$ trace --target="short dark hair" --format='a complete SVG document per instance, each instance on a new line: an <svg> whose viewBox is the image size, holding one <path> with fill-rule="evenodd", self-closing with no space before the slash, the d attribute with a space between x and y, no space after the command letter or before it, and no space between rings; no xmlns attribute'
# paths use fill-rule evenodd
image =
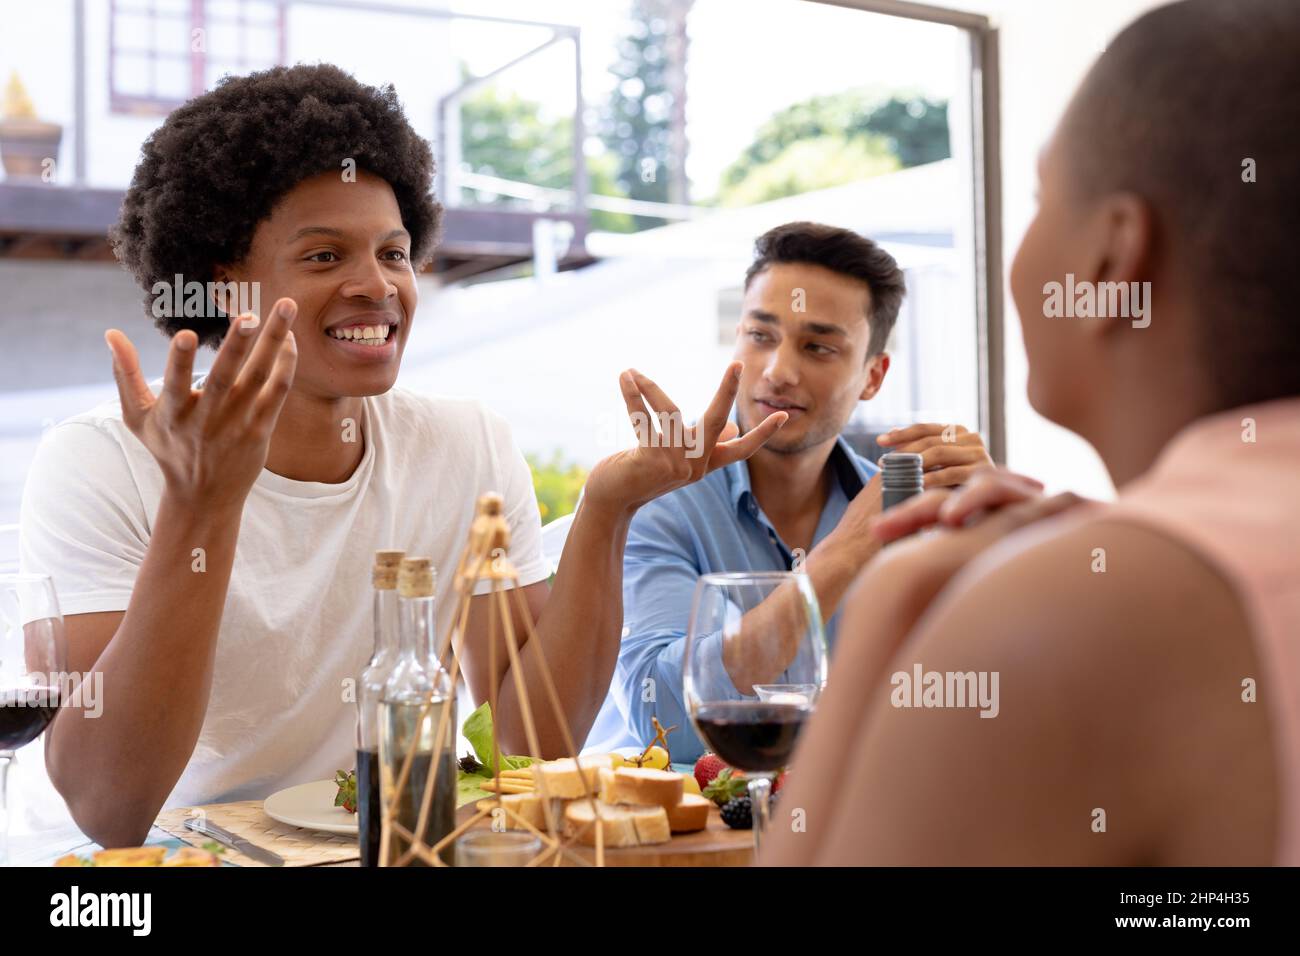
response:
<svg viewBox="0 0 1300 956"><path fill-rule="evenodd" d="M772 228L757 239L754 247L755 259L746 272L744 286L746 291L755 277L774 263L801 263L818 265L867 284L870 294L868 358L884 350L896 321L905 292L904 274L893 257L874 242L851 230L812 222L791 222Z"/></svg>
<svg viewBox="0 0 1300 956"><path fill-rule="evenodd" d="M1154 9L1133 22L1114 39L1084 80L1061 126L1073 190L1085 200L1120 191L1133 192L1151 204L1157 220L1157 241L1169 250L1202 309L1194 331L1204 367L1221 409L1300 394L1300 341L1294 312L1295 231L1300 219L1300 136L1293 119L1300 80L1300 5L1293 0L1186 0ZM1246 181L1247 160L1254 160L1255 181Z"/></svg>
<svg viewBox="0 0 1300 956"><path fill-rule="evenodd" d="M237 263L247 255L256 226L270 214L275 203L304 179L328 171L344 173L344 159L355 160L355 167L383 178L394 191L404 226L411 236L411 263L417 269L433 252L442 211L431 192L435 165L428 144L410 127L392 85L377 88L363 84L342 69L326 64L280 67L224 79L218 86L175 109L145 143L117 223L110 231L114 252L148 294L158 281L171 282L177 273L189 281L210 282L216 266ZM168 316L155 321L168 337L185 327L195 330L202 343L217 348L230 325L227 318ZM145 295L145 308L151 313L152 294Z"/></svg>

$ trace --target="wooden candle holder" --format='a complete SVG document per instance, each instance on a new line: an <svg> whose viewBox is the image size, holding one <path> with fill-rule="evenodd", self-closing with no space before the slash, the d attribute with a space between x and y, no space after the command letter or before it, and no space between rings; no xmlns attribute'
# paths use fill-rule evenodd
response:
<svg viewBox="0 0 1300 956"><path fill-rule="evenodd" d="M405 867L417 859L430 866L446 866L440 855L447 846L486 817L509 820L540 839L543 848L527 865L560 865L566 861L585 866L592 864L571 848L591 827L595 826L595 866L605 866L600 800L594 771L585 770L577 759L578 750L563 710L514 567L508 557L511 531L502 513L503 498L489 492L479 497L467 544L456 570L454 585L458 597L447 645L439 648L439 660L450 650L449 673L454 694L460 672L459 656L466 632L474 589L480 581L490 581L489 622L489 673L496 674L498 629L502 632L531 755L537 760L541 752L531 702L523 676L509 593L537 659L539 673L568 755L572 756L594 808L593 818L566 836L543 775L535 776L547 825L544 833L502 802L501 757L495 733L493 738L494 806L480 809L432 846L422 841L442 760L434 759L424 790L415 834L396 821L398 797L410 774L418 735L413 735L392 793L382 808L380 866L386 866L392 834L398 834L410 844L393 865ZM446 740L448 718L456 708L443 706L434 739ZM498 714L498 691L494 680L488 695L492 714ZM420 713L420 722L427 720L434 701L431 694Z"/></svg>

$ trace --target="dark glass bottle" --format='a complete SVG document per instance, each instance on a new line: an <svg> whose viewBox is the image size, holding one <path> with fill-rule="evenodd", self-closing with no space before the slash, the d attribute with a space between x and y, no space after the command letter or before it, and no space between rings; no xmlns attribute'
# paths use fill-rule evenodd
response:
<svg viewBox="0 0 1300 956"><path fill-rule="evenodd" d="M384 685L379 708L379 758L382 804L395 810L391 821L402 829L393 828L386 813L381 823L381 866L395 865L413 843L406 834L415 834L430 848L454 829L457 780L455 756L456 700L448 672L439 664L435 631L435 572L429 558L404 558L399 569L398 594L401 642L397 661ZM437 768L428 812L421 814L426 784ZM441 859L451 863L452 848L445 848ZM402 771L409 754L410 767L403 780ZM411 865L424 865L418 856L408 861Z"/></svg>
<svg viewBox="0 0 1300 956"><path fill-rule="evenodd" d="M399 647L399 628L397 582L399 566L404 554L402 550L378 550L372 570L374 650L368 665L361 675L357 692L357 753L356 757L358 829L359 833L360 866L378 866L381 811L379 772L379 704L384 686L397 658Z"/></svg>

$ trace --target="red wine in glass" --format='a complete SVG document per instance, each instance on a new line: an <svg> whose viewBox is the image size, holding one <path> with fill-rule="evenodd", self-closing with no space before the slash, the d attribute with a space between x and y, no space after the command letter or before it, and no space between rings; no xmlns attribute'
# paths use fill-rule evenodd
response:
<svg viewBox="0 0 1300 956"><path fill-rule="evenodd" d="M800 731L812 710L805 704L741 700L703 703L693 717L702 736L725 763L742 771L755 772L775 772L789 764Z"/></svg>
<svg viewBox="0 0 1300 956"><path fill-rule="evenodd" d="M0 689L0 751L15 751L39 737L52 720L59 707L57 687L21 687L23 688Z"/></svg>
<svg viewBox="0 0 1300 956"><path fill-rule="evenodd" d="M791 763L799 736L825 684L827 649L819 605L809 577L802 572L760 572L706 573L697 580L682 663L684 699L698 734L724 762L745 774L756 850L769 821L771 787L777 773Z"/></svg>
<svg viewBox="0 0 1300 956"><path fill-rule="evenodd" d="M63 623L52 579L49 575L0 571L0 820L0 865L6 864L9 821L7 785L9 768L15 751L37 739L53 720L60 703L58 687L62 685L66 656L62 630Z"/></svg>

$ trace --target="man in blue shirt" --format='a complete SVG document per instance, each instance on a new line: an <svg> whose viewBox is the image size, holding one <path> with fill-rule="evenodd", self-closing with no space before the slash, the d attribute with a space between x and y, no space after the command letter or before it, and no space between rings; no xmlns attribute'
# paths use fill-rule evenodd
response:
<svg viewBox="0 0 1300 956"><path fill-rule="evenodd" d="M682 662L693 594L699 575L712 572L771 571L802 567L812 580L833 649L840 601L854 577L877 549L867 524L880 510L878 467L852 450L840 434L859 401L871 400L878 392L891 362L884 349L905 293L903 274L892 257L870 240L848 230L806 222L779 226L757 239L755 260L747 272L735 357L744 363L734 414L741 433L779 410L790 416L782 428L750 460L734 463L642 507L630 525L624 564L624 626L618 662L610 691L587 741L587 750L644 745L653 740L652 717L675 730L667 737L673 761L694 761L706 750L691 724L682 694ZM927 488L962 484L974 469L992 464L979 436L960 427L924 424L896 430L877 440L894 451L922 453Z"/></svg>

